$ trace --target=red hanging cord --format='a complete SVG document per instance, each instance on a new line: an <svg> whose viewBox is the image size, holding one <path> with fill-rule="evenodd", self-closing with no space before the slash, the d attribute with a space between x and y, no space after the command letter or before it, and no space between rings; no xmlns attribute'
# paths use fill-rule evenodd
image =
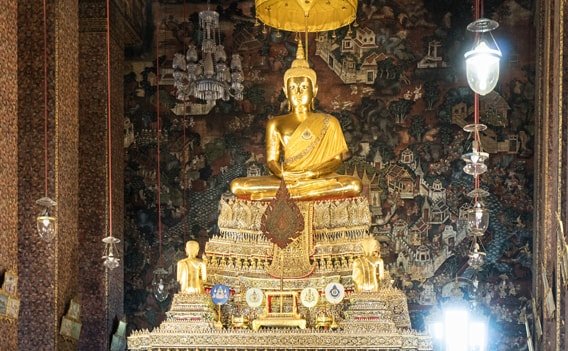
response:
<svg viewBox="0 0 568 351"><path fill-rule="evenodd" d="M479 113L479 95L474 91L474 122L475 126L474 133L474 148L473 152L481 152L480 133L478 126L480 122ZM480 18L481 8L481 0L475 0L474 20L478 20ZM474 175L474 190L479 190L480 184L480 179L479 175ZM475 191L474 202L477 203L479 196L479 191ZM475 34L477 42L479 37L479 33L477 31Z"/></svg>
<svg viewBox="0 0 568 351"><path fill-rule="evenodd" d="M106 35L107 57L107 140L108 180L108 204L109 218L108 222L109 228L109 236L112 237L113 228L112 213L113 215L112 200L112 141L111 118L111 61L110 38L110 0L106 0Z"/></svg>
<svg viewBox="0 0 568 351"><path fill-rule="evenodd" d="M480 13L480 2L479 0L475 0L474 5L474 20L475 20L479 19Z"/></svg>
<svg viewBox="0 0 568 351"><path fill-rule="evenodd" d="M156 29L156 89L157 122L157 189L157 205L158 225L159 247L159 258L162 259L162 232L161 209L161 178L160 155L160 137L161 133L160 118L160 89L159 85L160 79L159 52L159 38L160 22L158 22L158 26ZM156 18L160 21L159 12L159 2L158 4L158 8L156 12Z"/></svg>
<svg viewBox="0 0 568 351"><path fill-rule="evenodd" d="M44 53L44 109L44 194L46 198L48 195L48 69L47 67L48 63L47 40L47 3L46 5L47 0L43 0L43 19Z"/></svg>

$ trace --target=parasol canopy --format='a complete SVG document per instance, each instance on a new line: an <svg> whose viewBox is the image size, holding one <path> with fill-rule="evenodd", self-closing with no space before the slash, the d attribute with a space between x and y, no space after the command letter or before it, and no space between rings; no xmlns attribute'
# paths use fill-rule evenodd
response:
<svg viewBox="0 0 568 351"><path fill-rule="evenodd" d="M333 30L344 26L356 20L357 0L255 0L257 18L265 24L269 26L282 30L294 32L305 32L307 27L307 32L319 32Z"/></svg>

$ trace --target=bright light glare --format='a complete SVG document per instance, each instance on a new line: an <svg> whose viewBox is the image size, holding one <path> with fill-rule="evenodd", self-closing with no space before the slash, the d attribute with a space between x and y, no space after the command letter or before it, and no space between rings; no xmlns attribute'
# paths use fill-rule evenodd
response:
<svg viewBox="0 0 568 351"><path fill-rule="evenodd" d="M429 322L428 327L430 334L438 346L443 346L443 351L486 351L488 336L487 324L485 320L474 320L470 319L469 311L465 309L452 308L443 311L443 321L438 320Z"/></svg>
<svg viewBox="0 0 568 351"><path fill-rule="evenodd" d="M468 83L471 89L481 95L485 95L492 91L496 85L499 77L499 64L501 55L500 51L489 48L486 43L482 41L472 50L465 53L466 63L466 72Z"/></svg>
<svg viewBox="0 0 568 351"><path fill-rule="evenodd" d="M468 322L468 311L464 310L453 309L444 311L444 329L446 351L468 351L468 330L467 326Z"/></svg>
<svg viewBox="0 0 568 351"><path fill-rule="evenodd" d="M442 339L444 334L443 325L441 322L435 322L431 324L431 333L432 335L435 339L440 340Z"/></svg>
<svg viewBox="0 0 568 351"><path fill-rule="evenodd" d="M487 327L485 322L479 321L472 321L470 324L470 329L469 334L470 336L469 341L470 347L470 351L486 351L487 333Z"/></svg>

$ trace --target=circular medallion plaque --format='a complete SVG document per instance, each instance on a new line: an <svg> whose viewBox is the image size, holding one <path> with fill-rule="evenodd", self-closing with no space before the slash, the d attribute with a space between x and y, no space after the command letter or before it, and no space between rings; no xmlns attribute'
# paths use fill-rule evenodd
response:
<svg viewBox="0 0 568 351"><path fill-rule="evenodd" d="M319 295L318 291L314 288L309 287L302 290L300 297L301 302L305 307L310 308L316 306L319 300Z"/></svg>
<svg viewBox="0 0 568 351"><path fill-rule="evenodd" d="M325 296L328 302L332 304L337 304L341 302L345 296L345 290L343 285L339 283L330 283L326 286L325 291Z"/></svg>
<svg viewBox="0 0 568 351"><path fill-rule="evenodd" d="M246 301L249 307L254 308L261 306L263 301L264 295L261 289L257 288L249 288L246 293Z"/></svg>
<svg viewBox="0 0 568 351"><path fill-rule="evenodd" d="M211 292L210 292L213 303L217 305L222 305L228 302L230 295L230 289L228 286L221 284L216 284L211 288Z"/></svg>

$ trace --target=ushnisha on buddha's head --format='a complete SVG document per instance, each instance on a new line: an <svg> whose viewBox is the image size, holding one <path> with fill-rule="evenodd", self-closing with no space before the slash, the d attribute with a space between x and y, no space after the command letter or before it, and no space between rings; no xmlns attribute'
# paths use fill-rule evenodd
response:
<svg viewBox="0 0 568 351"><path fill-rule="evenodd" d="M304 50L301 42L299 40L296 58L292 63L290 68L284 72L284 86L283 88L285 95L292 105L299 104L313 103L313 100L316 95L318 90L317 81L317 75L315 71L309 67L309 63L305 58ZM294 101L297 96L302 96L302 98L309 101Z"/></svg>

